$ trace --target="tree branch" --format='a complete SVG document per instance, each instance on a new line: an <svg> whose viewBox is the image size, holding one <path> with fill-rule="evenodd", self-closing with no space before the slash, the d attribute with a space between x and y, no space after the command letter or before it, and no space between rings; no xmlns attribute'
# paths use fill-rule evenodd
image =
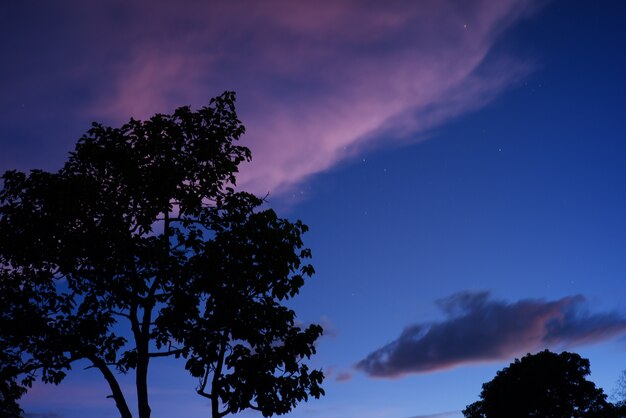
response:
<svg viewBox="0 0 626 418"><path fill-rule="evenodd" d="M248 403L247 407L253 410L255 410L261 412L262 412L262 409L261 408L250 403Z"/></svg>
<svg viewBox="0 0 626 418"><path fill-rule="evenodd" d="M128 319L132 322L130 313L128 314L121 312L115 311L111 311L112 314L127 318Z"/></svg>
<svg viewBox="0 0 626 418"><path fill-rule="evenodd" d="M219 396L220 390L219 383L222 372L222 369L228 341L227 340L228 335L228 331L224 330L222 334L222 340L220 350L214 372L213 376L211 389L214 396L212 399L212 414L214 418L218 418L221 416L219 410Z"/></svg>
<svg viewBox="0 0 626 418"><path fill-rule="evenodd" d="M182 349L175 349L177 350L172 350L165 352L160 352L148 353L148 357L152 358L163 357L180 354L181 354L185 351Z"/></svg>
<svg viewBox="0 0 626 418"><path fill-rule="evenodd" d="M112 396L120 413L122 418L132 418L132 415L119 385L114 375L103 360L93 356L89 356L88 358L93 364L93 365L99 369L107 381L112 392Z"/></svg>
<svg viewBox="0 0 626 418"><path fill-rule="evenodd" d="M219 418L221 418L231 413L232 412L234 412L230 409L232 408L228 408L223 411L219 413Z"/></svg>

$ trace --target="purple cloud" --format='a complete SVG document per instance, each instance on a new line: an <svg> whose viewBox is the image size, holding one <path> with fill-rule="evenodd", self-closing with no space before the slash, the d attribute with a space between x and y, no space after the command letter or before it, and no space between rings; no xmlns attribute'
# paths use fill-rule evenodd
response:
<svg viewBox="0 0 626 418"><path fill-rule="evenodd" d="M30 413L26 412L24 416L24 418L62 418L62 416L54 412L40 413Z"/></svg>
<svg viewBox="0 0 626 418"><path fill-rule="evenodd" d="M411 417L412 418L448 418L459 417L462 415L461 411L452 411L450 412L445 412L433 414L424 415L420 415Z"/></svg>
<svg viewBox="0 0 626 418"><path fill-rule="evenodd" d="M507 359L523 353L549 347L563 348L601 341L626 332L626 317L617 313L594 314L589 312L584 297L579 295L552 301L528 299L510 303L490 299L488 292L476 293L464 292L436 302L447 316L444 321L432 324L416 324L406 327L396 340L371 353L355 367L373 377L395 378L406 374L437 371L467 363Z"/></svg>
<svg viewBox="0 0 626 418"><path fill-rule="evenodd" d="M353 376L352 373L348 372L341 372L339 373L338 373L335 379L336 382L346 382L351 380Z"/></svg>
<svg viewBox="0 0 626 418"><path fill-rule="evenodd" d="M529 64L510 56L491 56L490 51L502 32L533 11L541 0L462 1L458 0L389 1L385 2L353 0L315 2L296 2L283 0L251 1L171 2L142 0L130 3L118 1L98 2L69 1L63 11L65 28L50 32L46 50L52 51L46 64L58 97L63 91L76 91L77 100L67 114L81 113L86 120L102 120L117 124L131 117L144 118L156 112L168 112L185 103L197 107L225 89L238 91L240 115L249 130L244 140L253 150L254 159L239 175L239 185L256 193L282 193L315 173L326 170L362 151L364 147L382 146L392 141L423 139L428 129L482 106L529 71ZM52 6L41 14L62 13ZM40 19L43 25L54 25L55 19Z"/></svg>

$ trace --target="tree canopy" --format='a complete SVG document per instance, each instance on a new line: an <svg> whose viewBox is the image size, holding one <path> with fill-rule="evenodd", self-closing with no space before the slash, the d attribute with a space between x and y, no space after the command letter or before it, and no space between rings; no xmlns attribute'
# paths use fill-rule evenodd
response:
<svg viewBox="0 0 626 418"><path fill-rule="evenodd" d="M614 411L612 405L606 401L606 395L590 381L585 378L590 374L590 362L574 353L564 352L557 354L546 350L535 354L528 354L521 359L517 359L507 367L498 372L493 380L483 384L480 400L466 407L463 413L466 418L526 418L530 417L553 418L608 418Z"/></svg>
<svg viewBox="0 0 626 418"><path fill-rule="evenodd" d="M263 199L234 189L239 164L250 159L250 150L235 143L245 131L235 112L234 93L226 92L196 112L182 106L171 115L158 114L146 121L131 120L118 129L94 123L58 172L35 170L28 172L6 171L0 195L0 357L0 414L18 416L17 400L35 379L60 384L75 361L85 361L102 373L122 418L132 417L126 395L117 381L117 372L134 373L139 418L148 418L151 413L147 380L149 365L159 357L172 356L182 359L182 364L198 381L197 394L210 399L212 418L217 418L249 408L261 411L264 416L286 413L302 400L323 395L321 370L310 370L303 361L315 353L314 343L323 331L319 325L299 326L294 311L284 306L284 301L295 296L314 269L307 261L311 255L300 237L308 228L301 221L291 222L262 207Z"/></svg>

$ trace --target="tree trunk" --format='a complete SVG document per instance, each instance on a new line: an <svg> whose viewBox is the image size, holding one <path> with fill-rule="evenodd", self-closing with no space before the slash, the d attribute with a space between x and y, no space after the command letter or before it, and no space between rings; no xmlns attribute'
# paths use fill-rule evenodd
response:
<svg viewBox="0 0 626 418"><path fill-rule="evenodd" d="M140 326L136 321L133 325L133 331L135 339L137 355L137 366L135 371L138 407L138 414L139 418L150 418L151 410L149 405L147 380L149 360L149 344L150 322L151 314L153 306L150 302L143 306L142 322Z"/></svg>
<svg viewBox="0 0 626 418"><path fill-rule="evenodd" d="M212 382L212 396L211 400L212 410L212 418L220 418L224 415L220 413L219 408L219 394L221 391L221 385L220 380L222 376L222 371L225 353L228 340L227 341L228 332L224 330L222 337L222 343L218 357L216 366L214 372Z"/></svg>
<svg viewBox="0 0 626 418"><path fill-rule="evenodd" d="M139 357L136 372L136 382L138 406L139 418L150 418L151 411L148 400L147 374L148 370L148 360L147 352L139 354Z"/></svg>
<svg viewBox="0 0 626 418"><path fill-rule="evenodd" d="M132 415L119 385L115 377L104 361L98 358L92 357L90 360L101 372L107 381L112 392L112 396L120 413L121 418L132 418Z"/></svg>
<svg viewBox="0 0 626 418"><path fill-rule="evenodd" d="M144 311L141 332L136 337L137 357L136 380L137 397L138 405L139 418L150 418L151 410L149 405L147 380L149 360L149 341L148 339L150 322L149 322L152 306L144 307Z"/></svg>

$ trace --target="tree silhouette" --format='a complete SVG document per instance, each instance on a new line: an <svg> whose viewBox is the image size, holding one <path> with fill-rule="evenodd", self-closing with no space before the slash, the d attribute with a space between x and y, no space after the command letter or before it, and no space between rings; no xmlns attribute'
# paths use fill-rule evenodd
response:
<svg viewBox="0 0 626 418"><path fill-rule="evenodd" d="M15 370L10 367L10 357L4 351L0 351L0 417L19 417L23 412L18 403L19 398L27 391L16 381Z"/></svg>
<svg viewBox="0 0 626 418"><path fill-rule="evenodd" d="M157 115L146 121L133 120L116 129L96 124L81 138L62 169L54 173L34 170L27 174L10 170L3 175L4 187L0 194L0 342L4 346L0 403L17 415L17 398L36 379L58 385L78 359L101 371L122 418L132 417L125 394L117 381L116 372L134 372L139 418L150 417L147 377L150 362L169 355L184 359L184 366L198 381L197 393L211 400L212 418L217 418L249 408L260 410L265 417L288 412L300 401L323 395L321 370L309 370L302 360L315 353L314 341L323 333L320 326L297 327L294 312L280 303L296 295L314 269L306 261L311 255L300 240L307 226L280 218L271 210L261 208L263 200L234 188L239 163L250 159L250 150L235 143L245 131L234 110L234 93L226 92L195 113L183 106L170 115Z"/></svg>
<svg viewBox="0 0 626 418"><path fill-rule="evenodd" d="M626 370L623 370L620 374L617 383L613 396L614 400L614 404L620 418L626 417Z"/></svg>
<svg viewBox="0 0 626 418"><path fill-rule="evenodd" d="M552 418L606 418L614 416L615 412L612 405L606 401L606 396L601 389L595 387L594 383L585 379L590 374L589 361L574 353L564 352L557 354L546 350L533 355L528 353L522 360L517 359L507 367L497 373L494 379L483 385L480 400L466 407L463 413L466 418L527 418L531 417Z"/></svg>

